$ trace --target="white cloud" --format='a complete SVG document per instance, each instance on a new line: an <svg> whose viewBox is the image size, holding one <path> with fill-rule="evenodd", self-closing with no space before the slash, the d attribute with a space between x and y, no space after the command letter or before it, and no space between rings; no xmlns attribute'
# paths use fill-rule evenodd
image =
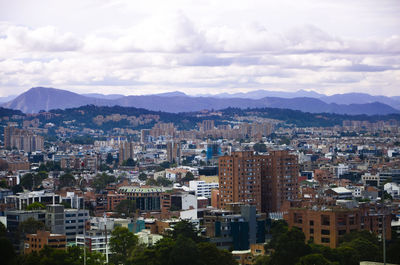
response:
<svg viewBox="0 0 400 265"><path fill-rule="evenodd" d="M128 94L161 92L168 90L180 90L193 94L226 91L230 92L264 88L278 90L314 89L323 92L368 91L390 95L398 94L400 63L400 30L393 30L390 25L398 24L387 1L375 11L388 15L384 19L373 15L369 10L376 6L373 2L361 8L357 17L360 31L364 31L364 27L376 24L375 33L385 26L383 34L365 37L365 33L356 34L357 24L349 23L350 15L357 11L356 4L350 4L346 9L344 0L328 3L322 1L304 0L294 7L292 2L249 1L245 7L242 1L219 2L211 1L200 1L191 6L182 1L163 2L156 5L154 1L132 5L131 1L99 1L85 0L78 2L63 2L60 9L51 10L43 7L45 2L54 7L52 3L42 0L37 7L24 1L28 8L42 8L46 21L36 15L32 19L19 17L19 21L25 21L30 23L14 22L8 14L0 12L8 21L0 22L0 96L22 91L38 85L44 85L89 92L104 91ZM62 8L69 14L68 18L53 19ZM14 3L9 6L10 13L19 5ZM338 20L331 23L335 13ZM74 13L74 3L78 8ZM369 21L366 15L373 16ZM20 16L14 11L14 17ZM337 29L343 29L343 34Z"/></svg>

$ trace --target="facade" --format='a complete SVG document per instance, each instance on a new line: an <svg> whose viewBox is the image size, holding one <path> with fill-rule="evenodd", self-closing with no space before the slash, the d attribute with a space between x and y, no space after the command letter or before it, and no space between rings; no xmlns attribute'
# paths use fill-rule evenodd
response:
<svg viewBox="0 0 400 265"><path fill-rule="evenodd" d="M13 203L16 209L22 210L31 204L35 202L39 202L46 205L49 204L57 204L61 202L61 198L60 195L42 190L43 191L36 191L21 193L16 194L18 195L13 195L5 197L5 203L9 203L7 204Z"/></svg>
<svg viewBox="0 0 400 265"><path fill-rule="evenodd" d="M102 253L109 256L110 254L110 249L109 242L111 234L107 231L106 233L104 230L89 230L91 231L87 231L85 235L77 235L76 238L76 245L81 247L86 246L90 252L95 251Z"/></svg>
<svg viewBox="0 0 400 265"><path fill-rule="evenodd" d="M66 236L61 234L53 234L47 231L37 231L37 233L35 234L27 234L26 237L24 247L24 254L28 254L34 251L39 251L45 247L46 246L57 249L60 249L65 250L66 248Z"/></svg>
<svg viewBox="0 0 400 265"><path fill-rule="evenodd" d="M262 212L278 212L282 210L282 207L286 201L298 199L298 192L299 188L298 184L299 168L297 156L291 154L287 151L272 151L265 157L265 175L262 179Z"/></svg>
<svg viewBox="0 0 400 265"><path fill-rule="evenodd" d="M348 209L339 207L321 208L314 207L314 209L304 208L290 208L286 217L289 227L296 227L302 230L306 237L306 241L311 240L315 243L335 248L339 245L339 238L352 231L367 230L378 234L382 234L382 225L383 215L373 212L370 207ZM391 237L391 231L390 227L391 219L390 214L385 214L386 233L386 237L389 241Z"/></svg>
<svg viewBox="0 0 400 265"><path fill-rule="evenodd" d="M4 144L5 148L11 148L9 149L15 148L18 150L22 150L26 152L31 152L40 151L44 150L44 137L37 135L30 131L17 128L12 126L7 126L9 127L4 128Z"/></svg>
<svg viewBox="0 0 400 265"><path fill-rule="evenodd" d="M181 146L179 142L168 142L167 145L167 161L171 163L175 163L180 164L181 152Z"/></svg>
<svg viewBox="0 0 400 265"><path fill-rule="evenodd" d="M132 186L124 186L119 188L118 193L125 195L128 200L136 200L136 207L142 211L161 211L161 197L165 189L158 187L143 188Z"/></svg>
<svg viewBox="0 0 400 265"><path fill-rule="evenodd" d="M211 198L211 191L214 189L218 189L219 187L219 183L208 183L204 181L200 181L194 180L189 182L189 187L190 189L195 191L195 193L198 197L202 197Z"/></svg>
<svg viewBox="0 0 400 265"><path fill-rule="evenodd" d="M259 244L265 242L265 236L266 214L257 214L255 205L244 205L239 203L228 205L229 210L213 210L204 213L204 224L206 228L206 236L210 238L210 242L215 243L219 248L226 249L234 248L232 250L249 250L251 244Z"/></svg>
<svg viewBox="0 0 400 265"><path fill-rule="evenodd" d="M71 243L75 242L75 239L77 235L82 235L84 232L84 227L86 222L89 218L89 212L88 210L78 209L65 209L64 212L65 219L64 220L65 232L67 243Z"/></svg>
<svg viewBox="0 0 400 265"><path fill-rule="evenodd" d="M251 151L245 151L241 152L232 152L232 155L227 155L219 157L219 185L220 207L225 208L232 203L242 203L256 206L257 210L261 211L261 188L262 166L265 160L265 156L256 155Z"/></svg>
<svg viewBox="0 0 400 265"><path fill-rule="evenodd" d="M132 142L124 142L120 144L119 153L119 164L122 165L122 163L130 158L134 159L134 143Z"/></svg>

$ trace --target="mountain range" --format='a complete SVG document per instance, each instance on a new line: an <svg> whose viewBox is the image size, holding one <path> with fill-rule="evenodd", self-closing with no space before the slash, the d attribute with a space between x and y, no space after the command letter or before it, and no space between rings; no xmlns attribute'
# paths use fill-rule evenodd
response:
<svg viewBox="0 0 400 265"><path fill-rule="evenodd" d="M319 113L325 112L330 113L355 115L362 114L368 114L366 115L400 113L400 97L373 96L368 94L358 93L339 94L328 96L314 92L310 92L302 90L295 92L279 92L263 90L252 91L247 93L190 96L178 91L151 95L125 96L118 94L105 95L101 94L79 94L64 90L52 88L40 87L34 87L11 100L0 105L3 107L18 110L20 110L25 113L36 113L42 110L47 111L53 109L63 109L77 107L86 105L107 106L120 106L141 108L156 111L174 112L172 113L199 111L205 109L212 109L217 110L232 107L245 109L246 108L262 108L266 107L299 110L304 112Z"/></svg>

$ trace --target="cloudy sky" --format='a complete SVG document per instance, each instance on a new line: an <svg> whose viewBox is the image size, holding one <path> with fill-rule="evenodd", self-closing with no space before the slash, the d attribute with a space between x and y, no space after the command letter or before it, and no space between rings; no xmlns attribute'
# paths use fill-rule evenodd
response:
<svg viewBox="0 0 400 265"><path fill-rule="evenodd" d="M400 95L400 0L394 0L278 0L209 0L183 1L178 0L144 1L122 0L0 0L0 97L20 93L34 86L47 86L65 89L80 93L119 93L127 95L157 93L177 90L190 94L243 92L261 89L285 91L312 90L327 94L354 92L361 92L391 96Z"/></svg>

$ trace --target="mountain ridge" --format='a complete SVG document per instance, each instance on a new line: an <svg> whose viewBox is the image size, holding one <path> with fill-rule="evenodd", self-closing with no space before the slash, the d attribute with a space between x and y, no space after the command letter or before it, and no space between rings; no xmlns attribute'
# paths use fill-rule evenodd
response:
<svg viewBox="0 0 400 265"><path fill-rule="evenodd" d="M331 113L357 115L362 114L372 115L377 114L381 114L400 113L400 110L382 102L374 101L375 97L367 94L358 93L365 98L366 103L354 103L344 100L345 94L333 95L342 101L351 103L347 104L337 104L330 96L322 97L325 99L310 97L297 97L293 98L271 97L265 97L258 99L233 97L229 98L189 96L181 92L177 91L151 95L125 96L117 94L107 95L97 94L91 97L87 94L83 95L60 89L41 87L34 87L18 96L14 99L1 105L4 107L19 110L25 113L36 113L42 110L63 109L77 107L86 105L109 106L119 105L125 107L131 107L142 108L155 111L162 111L175 113L197 111L205 109L213 109L217 110L231 107L235 108L284 108L306 112L315 113ZM400 101L393 100L392 104L399 102L400 109ZM349 97L359 94L354 93L349 95ZM381 96L385 99L389 98Z"/></svg>

